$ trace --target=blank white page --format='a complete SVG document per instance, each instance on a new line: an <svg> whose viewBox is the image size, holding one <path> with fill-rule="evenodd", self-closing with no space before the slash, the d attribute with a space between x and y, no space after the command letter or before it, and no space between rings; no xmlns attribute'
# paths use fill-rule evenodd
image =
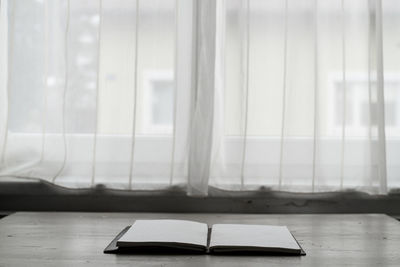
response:
<svg viewBox="0 0 400 267"><path fill-rule="evenodd" d="M210 247L247 247L270 248L300 250L299 246L286 226L251 225L231 224L215 224L212 228Z"/></svg>
<svg viewBox="0 0 400 267"><path fill-rule="evenodd" d="M207 243L208 228L207 224L197 222L181 220L136 220L129 230L118 240L117 245L120 246L131 246L136 244L155 243L178 243L199 245L206 247Z"/></svg>

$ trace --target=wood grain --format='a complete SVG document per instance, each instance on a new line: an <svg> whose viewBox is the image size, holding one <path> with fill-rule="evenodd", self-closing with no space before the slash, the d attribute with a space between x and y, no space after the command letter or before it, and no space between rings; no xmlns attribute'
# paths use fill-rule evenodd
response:
<svg viewBox="0 0 400 267"><path fill-rule="evenodd" d="M399 266L400 260L400 223L393 218L381 214L313 215L204 214L140 213L79 213L57 212L18 212L0 220L0 266L158 266L345 266ZM146 219L157 219L166 218L194 220L210 224L219 223L234 223L287 225L298 240L307 253L307 256L299 257L288 256L286 257L244 256L176 255L123 255L103 254L103 249L122 228L130 224L136 219Z"/></svg>

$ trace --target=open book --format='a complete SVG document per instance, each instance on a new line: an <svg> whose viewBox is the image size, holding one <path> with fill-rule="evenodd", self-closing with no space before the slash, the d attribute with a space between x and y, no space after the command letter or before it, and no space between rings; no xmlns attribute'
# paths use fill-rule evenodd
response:
<svg viewBox="0 0 400 267"><path fill-rule="evenodd" d="M136 220L131 227L126 227L110 244L104 251L106 253L128 253L141 252L145 251L155 253L159 252L164 253L170 251L176 253L180 252L207 253L257 253L276 254L299 255L306 255L286 226L253 225L235 224L215 224L209 229L207 224L192 221L180 220Z"/></svg>

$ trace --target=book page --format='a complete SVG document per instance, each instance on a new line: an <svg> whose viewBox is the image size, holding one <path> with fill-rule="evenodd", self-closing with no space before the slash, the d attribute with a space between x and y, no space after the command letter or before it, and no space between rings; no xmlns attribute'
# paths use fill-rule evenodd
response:
<svg viewBox="0 0 400 267"><path fill-rule="evenodd" d="M249 249L256 248L272 249L274 251L300 251L300 248L296 241L286 226L251 225L231 224L215 224L212 228L210 247L218 247L222 248L225 247L236 248L240 247Z"/></svg>
<svg viewBox="0 0 400 267"><path fill-rule="evenodd" d="M207 240L208 228L207 224L192 221L178 220L136 220L129 230L118 240L117 245L121 247L140 245L166 243L177 243L202 246L207 247Z"/></svg>

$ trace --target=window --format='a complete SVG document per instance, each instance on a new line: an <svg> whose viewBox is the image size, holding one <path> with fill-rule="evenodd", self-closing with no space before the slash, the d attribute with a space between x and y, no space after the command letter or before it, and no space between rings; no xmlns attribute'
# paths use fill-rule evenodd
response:
<svg viewBox="0 0 400 267"><path fill-rule="evenodd" d="M369 130L375 131L378 123L377 112L376 87L376 82L372 81L369 89L368 85L368 78L361 75L348 75L346 82L346 110L345 125L349 135L356 136L366 136ZM400 74L387 74L385 86L385 117L386 133L388 137L399 135L400 131L400 109L397 99L400 99L400 82L398 78ZM335 99L335 103L330 103L331 115L328 121L329 128L332 135L339 135L342 133L343 121L343 99L344 87L341 79L331 82L335 85L332 87L333 91L331 97Z"/></svg>
<svg viewBox="0 0 400 267"><path fill-rule="evenodd" d="M309 0L290 1L274 0L187 1L163 0L130 1L124 0L84 1L75 0L29 1L26 5L19 1L2 1L2 20L9 24L10 33L0 32L7 40L0 40L11 47L8 54L3 51L0 66L8 66L9 77L0 76L0 86L3 102L0 106L0 125L6 125L0 137L5 162L0 174L37 177L65 185L90 186L101 183L120 188L152 188L156 185L167 186L183 183L199 184L204 189L208 184L225 189L240 189L265 187L278 190L315 191L362 188L375 193L379 183L385 180L382 172L383 146L387 143L388 184L394 185L400 181L399 172L400 101L399 36L396 31L400 23L396 1L384 0L382 15L371 1ZM368 79L369 68L377 69L380 39L378 33L382 33L386 101L378 103L376 78ZM387 139L378 140L378 110L385 103ZM200 172L190 175L190 167L199 166Z"/></svg>
<svg viewBox="0 0 400 267"><path fill-rule="evenodd" d="M143 113L143 119L144 123L143 130L149 134L171 134L173 126L173 113L174 91L174 85L172 73L168 72L159 72L156 71L152 72L147 72L144 76L144 102L145 110Z"/></svg>

